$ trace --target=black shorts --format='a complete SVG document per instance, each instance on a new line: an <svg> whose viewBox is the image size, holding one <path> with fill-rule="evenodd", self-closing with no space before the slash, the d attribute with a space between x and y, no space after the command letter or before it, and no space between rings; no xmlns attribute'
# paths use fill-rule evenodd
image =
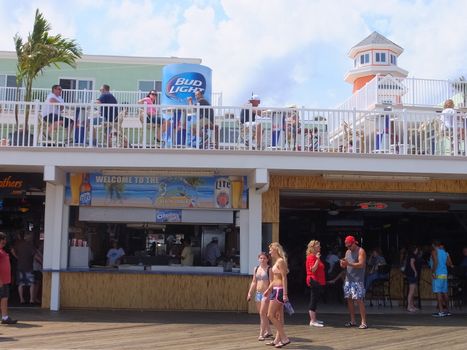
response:
<svg viewBox="0 0 467 350"><path fill-rule="evenodd" d="M148 124L154 124L161 125L162 123L162 118L158 116L152 116L148 114L146 119Z"/></svg>
<svg viewBox="0 0 467 350"><path fill-rule="evenodd" d="M272 291L270 295L270 300L279 302L283 304L284 302L284 298L283 300L284 294L283 287L273 287Z"/></svg>
<svg viewBox="0 0 467 350"><path fill-rule="evenodd" d="M9 298L10 292L10 288L9 284L5 284L1 287L0 288L0 299L7 298Z"/></svg>
<svg viewBox="0 0 467 350"><path fill-rule="evenodd" d="M43 119L44 121L49 123L53 122L62 121L65 128L68 128L70 121L69 119L54 113L51 113L47 116L43 117Z"/></svg>

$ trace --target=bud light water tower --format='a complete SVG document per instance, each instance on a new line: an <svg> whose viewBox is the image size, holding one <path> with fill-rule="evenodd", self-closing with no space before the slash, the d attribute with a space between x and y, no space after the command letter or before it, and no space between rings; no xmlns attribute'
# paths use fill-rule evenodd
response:
<svg viewBox="0 0 467 350"><path fill-rule="evenodd" d="M163 114L163 118L167 124L166 131L162 137L166 147L170 147L174 144L179 145L191 145L190 136L186 136L190 133L188 119L183 110L174 108L177 105L187 105L189 96L196 103L194 95L195 91L200 90L208 102L211 103L212 86L211 82L212 70L208 67L197 64L172 64L164 66L162 73L162 88L161 105L168 107L162 108Z"/></svg>

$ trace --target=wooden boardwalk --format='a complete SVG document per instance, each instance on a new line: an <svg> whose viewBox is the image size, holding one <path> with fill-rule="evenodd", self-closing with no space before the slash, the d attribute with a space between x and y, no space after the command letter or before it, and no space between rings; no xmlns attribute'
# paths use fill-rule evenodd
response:
<svg viewBox="0 0 467 350"><path fill-rule="evenodd" d="M263 342L257 341L257 315L234 313L158 312L116 311L91 311L69 310L54 312L36 308L10 309L10 315L20 320L17 325L0 325L0 349L100 349L139 349L214 349L218 350L237 349L268 349ZM355 328L347 329L342 326L347 319L347 314L320 314L320 318L326 322L325 328L312 328L307 326L307 314L296 314L286 319L286 330L292 342L285 349L448 349L467 349L467 314L457 313L452 316L439 319L433 317L429 314L408 314L402 312L398 313L369 315L369 330L360 330Z"/></svg>

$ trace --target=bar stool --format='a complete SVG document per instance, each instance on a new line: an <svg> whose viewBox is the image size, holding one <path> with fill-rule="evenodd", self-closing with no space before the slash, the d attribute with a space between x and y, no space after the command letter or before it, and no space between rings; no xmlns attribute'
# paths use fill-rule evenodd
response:
<svg viewBox="0 0 467 350"><path fill-rule="evenodd" d="M378 279L374 281L371 287L370 294L370 306L373 306L373 299L378 300L383 300L383 305L385 308L386 298L389 302L392 309L392 303L390 287L390 275L391 267L388 265L382 265L378 267L378 273L382 275L386 275L387 277Z"/></svg>

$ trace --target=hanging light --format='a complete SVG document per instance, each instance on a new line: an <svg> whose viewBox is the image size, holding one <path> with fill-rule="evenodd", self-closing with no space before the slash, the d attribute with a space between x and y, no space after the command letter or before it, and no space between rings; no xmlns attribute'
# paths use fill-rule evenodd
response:
<svg viewBox="0 0 467 350"><path fill-rule="evenodd" d="M23 197L20 202L19 208L18 209L21 213L25 213L29 211L30 210L30 206L28 202L25 197Z"/></svg>

